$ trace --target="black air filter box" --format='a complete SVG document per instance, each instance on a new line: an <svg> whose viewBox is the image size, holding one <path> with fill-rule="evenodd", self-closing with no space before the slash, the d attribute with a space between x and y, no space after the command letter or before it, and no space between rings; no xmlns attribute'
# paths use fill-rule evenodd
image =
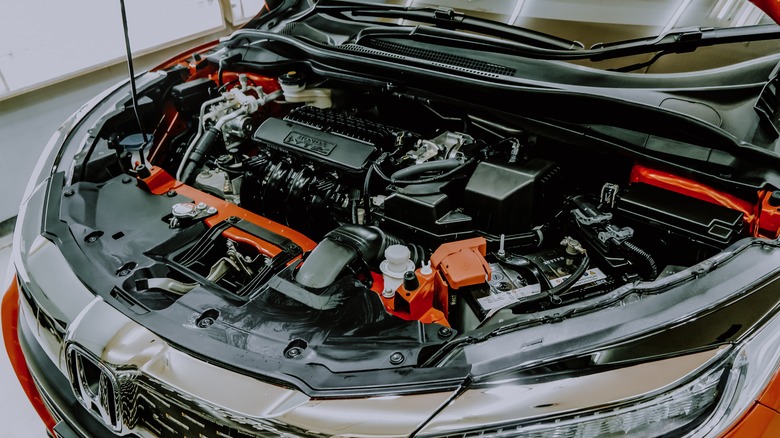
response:
<svg viewBox="0 0 780 438"><path fill-rule="evenodd" d="M384 218L393 223L400 224L405 228L411 227L427 234L432 238L445 239L455 239L473 231L472 221L470 217L453 209L449 197L441 192L427 195L412 195L401 193L394 193L387 197L384 203Z"/></svg>
<svg viewBox="0 0 780 438"><path fill-rule="evenodd" d="M682 236L715 249L722 249L744 236L745 223L741 212L649 185L639 183L631 186L619 200L616 206L617 214L634 222L658 228L668 234Z"/></svg>
<svg viewBox="0 0 780 438"><path fill-rule="evenodd" d="M471 216L477 229L496 236L502 234L511 235L530 231L536 225L542 223L552 207L560 207L555 200L559 192L556 186L558 168L553 162L539 159L533 159L523 163L512 165L500 163L480 162L469 180L465 189L465 212Z"/></svg>

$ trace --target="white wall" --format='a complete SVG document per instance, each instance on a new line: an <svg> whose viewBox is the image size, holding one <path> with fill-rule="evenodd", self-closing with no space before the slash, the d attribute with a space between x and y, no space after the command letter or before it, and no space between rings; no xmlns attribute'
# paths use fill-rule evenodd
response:
<svg viewBox="0 0 780 438"><path fill-rule="evenodd" d="M100 68L115 64L123 58L125 50L121 16L121 2L101 0L31 0L24 2L3 2L0 15L0 94L19 94ZM131 45L136 55L152 53L162 48L224 29L225 23L221 2L217 0L135 0L127 2L127 20Z"/></svg>
<svg viewBox="0 0 780 438"><path fill-rule="evenodd" d="M30 174L42 150L52 133L59 127L61 123L85 102L103 90L127 77L126 63L121 63L47 87L0 101L0 222L15 216ZM153 67L187 49L218 38L229 33L229 29L219 33L206 36L190 42L137 58L134 63L137 72Z"/></svg>

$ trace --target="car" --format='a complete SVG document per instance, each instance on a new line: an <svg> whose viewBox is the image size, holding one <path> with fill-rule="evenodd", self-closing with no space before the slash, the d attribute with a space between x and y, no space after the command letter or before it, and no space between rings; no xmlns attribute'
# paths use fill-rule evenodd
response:
<svg viewBox="0 0 780 438"><path fill-rule="evenodd" d="M442 4L283 0L272 2L243 29L108 89L79 110L53 136L32 175L17 219L12 259L15 276L2 301L3 335L16 374L53 437L134 436L252 437L257 436L429 437L776 436L780 430L780 77L780 28L748 2L682 1L660 35L635 35L615 42L576 42L621 33L591 17L620 15L640 24L652 13L593 4L579 24L545 2L452 2ZM553 8L534 28L516 26L522 7ZM773 2L763 2L769 15L780 17ZM620 2L644 8L660 2ZM504 21L495 21L495 8L504 8ZM705 26L706 19L731 26Z"/></svg>

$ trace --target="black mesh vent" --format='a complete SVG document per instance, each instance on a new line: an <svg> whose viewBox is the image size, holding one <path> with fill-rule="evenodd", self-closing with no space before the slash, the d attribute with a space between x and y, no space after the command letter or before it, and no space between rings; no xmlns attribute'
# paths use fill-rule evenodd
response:
<svg viewBox="0 0 780 438"><path fill-rule="evenodd" d="M517 70L505 66L442 52L418 48L407 45L384 41L377 40L373 40L366 43L367 47L407 57L419 59L445 64L449 66L454 66L461 67L466 69L506 76L513 76Z"/></svg>
<svg viewBox="0 0 780 438"><path fill-rule="evenodd" d="M374 49L369 48L361 45L351 44L342 44L339 48L355 52L367 53L369 54L388 57L391 57L399 59L404 59L406 57L392 53Z"/></svg>
<svg viewBox="0 0 780 438"><path fill-rule="evenodd" d="M369 120L357 117L338 111L330 109L322 109L311 106L304 106L293 111L285 117L285 120L290 121L335 134L376 145L385 145L392 142L394 138L391 131L385 126Z"/></svg>

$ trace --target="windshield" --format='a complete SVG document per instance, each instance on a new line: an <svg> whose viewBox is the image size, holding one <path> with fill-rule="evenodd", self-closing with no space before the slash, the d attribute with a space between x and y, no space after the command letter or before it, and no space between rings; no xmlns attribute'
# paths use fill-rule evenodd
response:
<svg viewBox="0 0 780 438"><path fill-rule="evenodd" d="M659 1L637 0L613 1L587 0L448 0L436 2L391 0L387 1L369 1L365 3L396 5L411 8L447 8L466 15L495 21L579 42L586 48L597 44L651 37L680 29L701 28L730 28L773 24L773 20L749 0L669 0ZM640 66L635 72L654 73L692 71L719 67L774 53L780 52L780 46L776 40L746 42L698 48L695 53L681 56L665 56L655 60L653 52L614 60L592 61L572 61L577 63L604 69L620 68L630 64ZM372 20L403 25L419 24L407 19L376 18Z"/></svg>

